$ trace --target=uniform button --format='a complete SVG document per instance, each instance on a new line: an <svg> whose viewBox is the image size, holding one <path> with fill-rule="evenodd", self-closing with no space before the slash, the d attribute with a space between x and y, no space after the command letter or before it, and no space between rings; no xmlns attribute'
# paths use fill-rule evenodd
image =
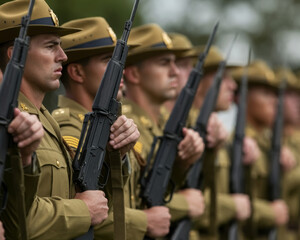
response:
<svg viewBox="0 0 300 240"><path fill-rule="evenodd" d="M60 164L60 163L57 159L56 164L59 168Z"/></svg>
<svg viewBox="0 0 300 240"><path fill-rule="evenodd" d="M131 195L131 200L134 201L135 197L134 199L134 195Z"/></svg>

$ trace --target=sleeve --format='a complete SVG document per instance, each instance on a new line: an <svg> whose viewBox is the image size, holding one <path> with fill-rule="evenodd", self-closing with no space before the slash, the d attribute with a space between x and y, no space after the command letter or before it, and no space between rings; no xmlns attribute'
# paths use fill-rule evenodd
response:
<svg viewBox="0 0 300 240"><path fill-rule="evenodd" d="M187 201L185 199L183 195L178 193L174 193L170 202L166 204L166 207L168 207L171 215L171 221L176 221L182 218L187 216L189 210Z"/></svg>
<svg viewBox="0 0 300 240"><path fill-rule="evenodd" d="M50 239L70 239L81 235L88 231L91 224L91 220L88 208L85 203L81 200L77 199L64 199L57 197L53 197L45 198L35 197L35 198L29 211L26 221L28 226L29 238L34 240L43 239L43 240Z"/></svg>
<svg viewBox="0 0 300 240"><path fill-rule="evenodd" d="M126 236L126 239L131 240L143 240L147 230L147 222L146 215L143 211L129 208L126 208L125 211ZM94 239L97 240L105 239L106 240L114 240L113 233L114 229L113 218L113 212L114 211L110 212L108 218L102 223L94 228Z"/></svg>
<svg viewBox="0 0 300 240"><path fill-rule="evenodd" d="M234 202L232 197L228 194L224 194L218 193L217 196L217 226L220 226L227 223L234 218L236 214L236 210ZM205 211L203 215L201 217L194 219L193 224L194 225L196 229L205 229L209 227L210 221L210 200L209 191L205 191Z"/></svg>
<svg viewBox="0 0 300 240"><path fill-rule="evenodd" d="M253 200L253 210L254 208L253 216L253 220L256 227L257 225L257 228L269 228L275 225L275 216L273 211L270 205L270 202L262 199L257 198Z"/></svg>

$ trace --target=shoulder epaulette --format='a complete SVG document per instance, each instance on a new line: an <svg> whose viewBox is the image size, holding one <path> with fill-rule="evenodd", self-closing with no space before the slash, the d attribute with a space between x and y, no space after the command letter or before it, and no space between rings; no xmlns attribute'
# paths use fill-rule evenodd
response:
<svg viewBox="0 0 300 240"><path fill-rule="evenodd" d="M54 110L52 113L52 115L58 123L65 121L69 121L70 119L70 113L69 108L61 108Z"/></svg>

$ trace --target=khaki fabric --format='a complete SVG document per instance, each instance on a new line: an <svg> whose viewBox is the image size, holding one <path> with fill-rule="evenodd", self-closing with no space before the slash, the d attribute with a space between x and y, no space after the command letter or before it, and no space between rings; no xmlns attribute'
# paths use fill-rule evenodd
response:
<svg viewBox="0 0 300 240"><path fill-rule="evenodd" d="M162 113L160 117L159 124L155 124L147 113L136 104L128 99L124 99L123 104L123 112L127 117L132 118L137 126L140 133L140 137L137 143L133 149L141 156L142 164L146 165L146 160L151 150L151 147L154 137L162 136L163 132L163 128L165 124L167 115L166 110L162 110ZM186 201L180 194L174 193L171 202L167 203L166 206L169 207L172 218L171 220L174 221L178 220L184 216L187 216L188 210L188 206ZM181 172L176 170L172 172L172 178L177 186L183 181L182 176L179 172ZM135 196L139 196L139 192L137 192ZM142 207L141 205L138 207Z"/></svg>
<svg viewBox="0 0 300 240"><path fill-rule="evenodd" d="M134 188L135 175L137 170L137 163L134 156L131 152L127 157L122 166L124 187L125 211L126 239L135 240L143 239L147 229L147 225L146 214L139 210L134 209L136 206ZM84 116L89 111L76 102L64 96L59 96L58 109L54 110L52 114L59 124L61 131L63 137L70 146L75 150L76 150L80 137ZM107 239L105 240L113 239L114 224L113 223L113 209L109 203L110 209L108 218L102 223L94 228L95 239ZM111 198L111 192L110 183L108 183L105 192L108 193L108 197Z"/></svg>
<svg viewBox="0 0 300 240"><path fill-rule="evenodd" d="M289 171L285 171L283 174L283 195L286 202L289 208L289 215L290 217L288 225L286 229L285 235L289 235L289 239L300 239L300 230L299 232L300 226L300 147L299 149L300 143L300 130L296 129L295 130L292 135L284 137L284 145L288 147L293 153L295 157L297 163L296 167Z"/></svg>
<svg viewBox="0 0 300 240"><path fill-rule="evenodd" d="M20 92L19 99L19 108L23 111L36 115L43 125L45 132L44 136L36 152L41 171L35 197L27 216L27 223L29 227L28 231L30 239L71 239L84 233L88 230L91 222L89 211L85 203L81 200L72 199L75 194L75 190L72 178L71 160L63 144L58 125L43 105L39 110Z"/></svg>

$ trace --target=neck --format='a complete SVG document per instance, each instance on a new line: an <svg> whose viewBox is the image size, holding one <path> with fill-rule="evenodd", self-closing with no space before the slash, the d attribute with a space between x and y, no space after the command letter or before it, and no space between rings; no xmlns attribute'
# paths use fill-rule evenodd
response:
<svg viewBox="0 0 300 240"><path fill-rule="evenodd" d="M158 122L160 114L160 110L161 106L163 103L154 102L149 99L146 95L147 94L142 93L138 88L133 87L133 89L127 88L126 95L127 98L134 102L138 105L145 111L147 112L147 113L156 124L158 124Z"/></svg>
<svg viewBox="0 0 300 240"><path fill-rule="evenodd" d="M41 91L40 90L33 87L28 84L28 82L23 79L22 80L20 91L34 104L36 108L40 109L42 105L42 103L46 93Z"/></svg>
<svg viewBox="0 0 300 240"><path fill-rule="evenodd" d="M173 100L170 100L164 103L164 105L167 109L169 112L173 112L172 111L175 105L176 101L176 99L171 99Z"/></svg>
<svg viewBox="0 0 300 240"><path fill-rule="evenodd" d="M75 90L77 91L71 90L67 90L66 93L66 97L67 97L78 103L91 112L92 110L93 101L94 99L85 91L81 88L79 88ZM78 97L79 96L81 97Z"/></svg>
<svg viewBox="0 0 300 240"><path fill-rule="evenodd" d="M283 130L284 137L285 136L291 136L295 131L296 128L297 130L297 127L291 124L285 124Z"/></svg>
<svg viewBox="0 0 300 240"><path fill-rule="evenodd" d="M252 116L247 115L247 124L248 122L251 126L252 127L257 131L261 131L265 129L266 127L267 126L263 125L251 117Z"/></svg>

